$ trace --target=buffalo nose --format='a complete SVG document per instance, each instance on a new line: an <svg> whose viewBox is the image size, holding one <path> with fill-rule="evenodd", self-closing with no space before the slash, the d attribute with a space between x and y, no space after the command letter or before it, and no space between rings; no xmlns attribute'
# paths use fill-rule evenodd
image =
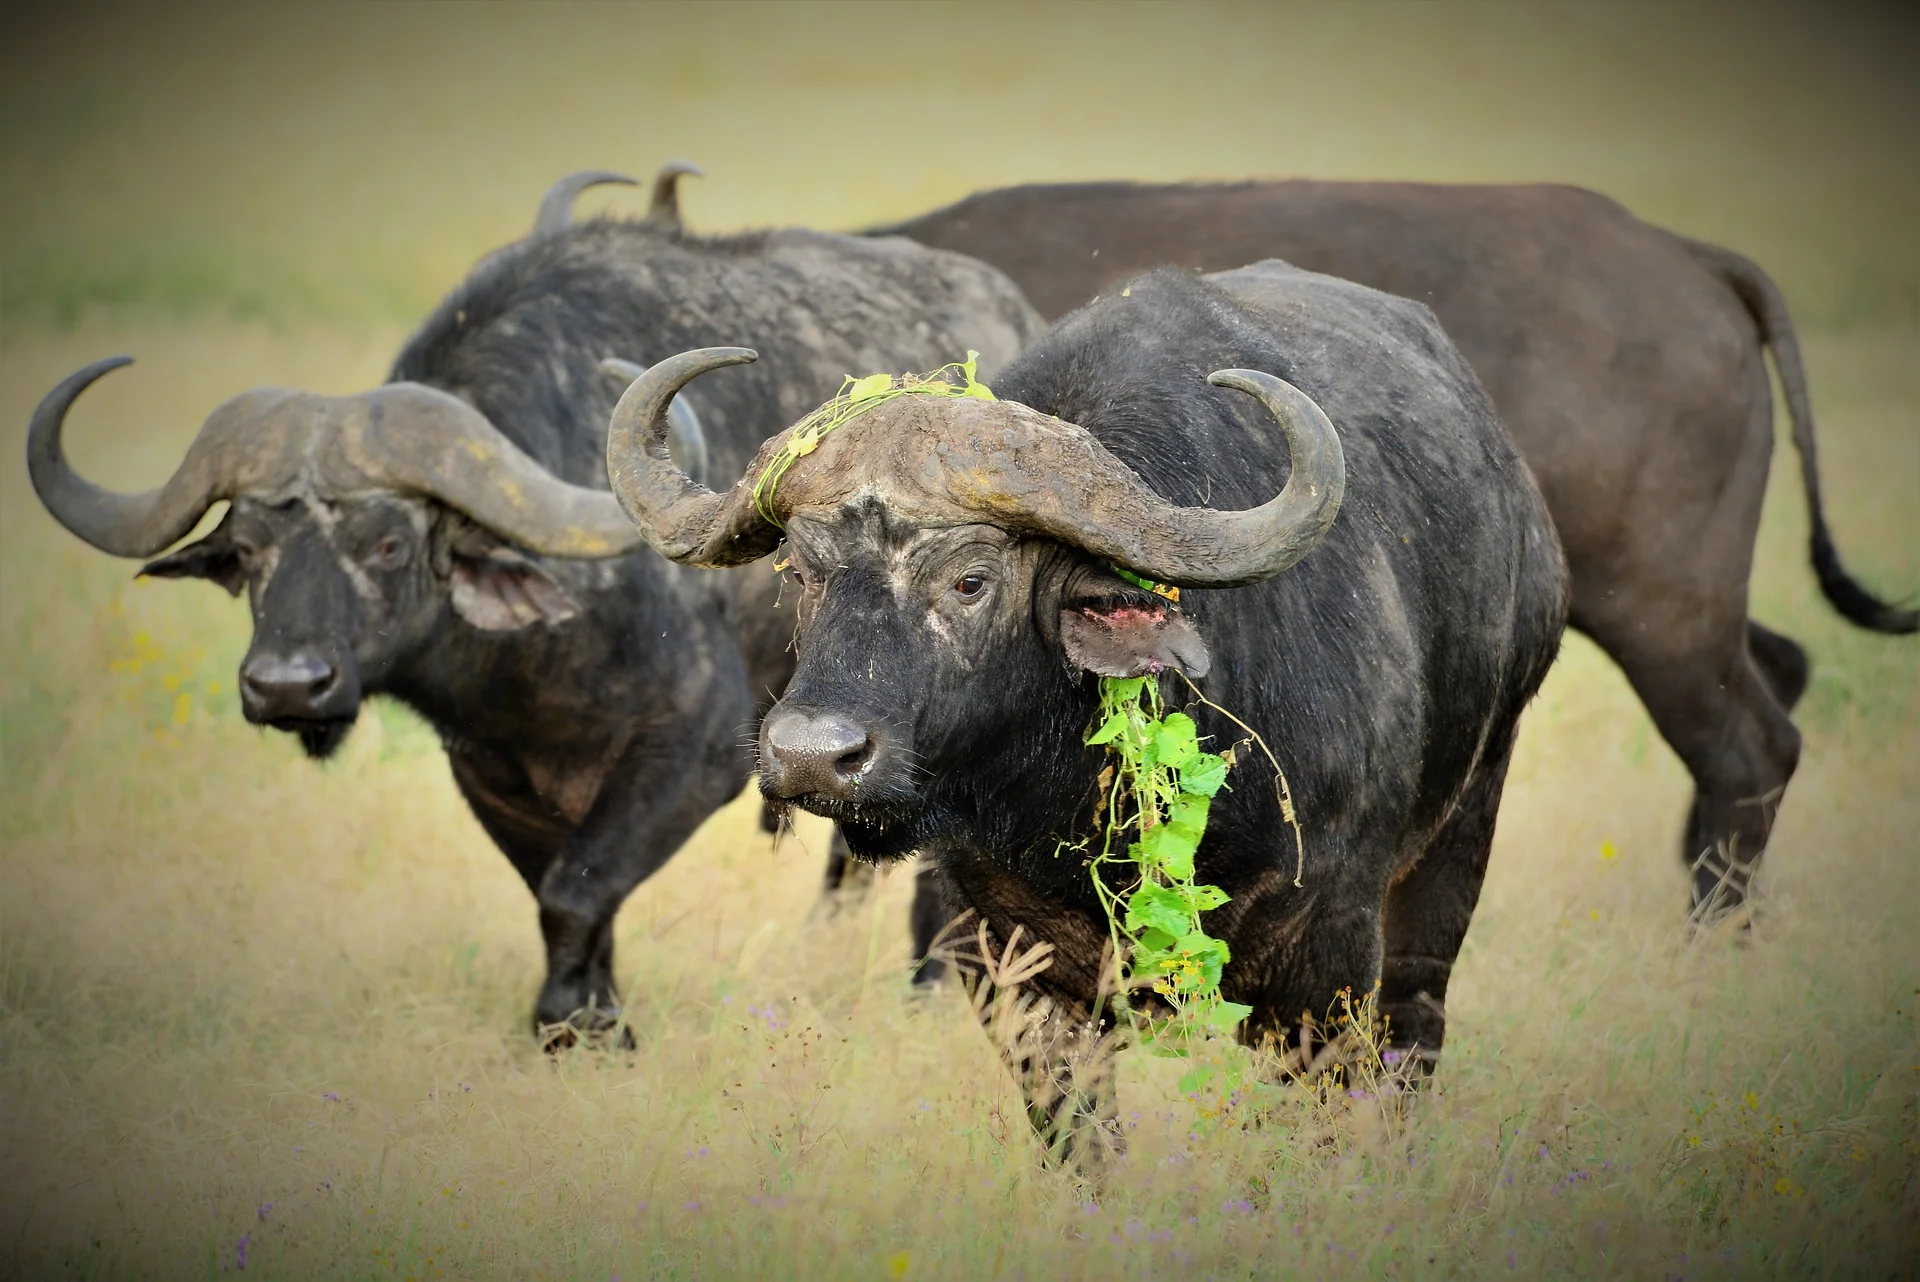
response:
<svg viewBox="0 0 1920 1282"><path fill-rule="evenodd" d="M783 798L817 794L846 796L855 788L873 759L874 745L870 733L850 720L832 713L817 713L794 709L777 709L769 715L763 728L763 765L777 794Z"/></svg>
<svg viewBox="0 0 1920 1282"><path fill-rule="evenodd" d="M248 709L263 721L285 718L318 719L329 715L324 703L338 688L340 678L337 669L320 655L310 652L302 652L289 656L257 655L248 659L241 671L241 682Z"/></svg>

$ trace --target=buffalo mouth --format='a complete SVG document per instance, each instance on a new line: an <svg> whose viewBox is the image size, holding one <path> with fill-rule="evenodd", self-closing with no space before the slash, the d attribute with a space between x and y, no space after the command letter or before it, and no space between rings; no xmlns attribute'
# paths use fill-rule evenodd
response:
<svg viewBox="0 0 1920 1282"><path fill-rule="evenodd" d="M355 716L317 719L301 718L281 718L265 722L270 728L296 736L304 752L312 760L326 760L336 752L355 723Z"/></svg>
<svg viewBox="0 0 1920 1282"><path fill-rule="evenodd" d="M889 862L911 856L919 843L921 826L918 808L893 800L856 802L821 793L810 793L784 798L767 791L763 784L762 793L770 811L781 817L795 807L831 821L838 825L854 856L869 862Z"/></svg>

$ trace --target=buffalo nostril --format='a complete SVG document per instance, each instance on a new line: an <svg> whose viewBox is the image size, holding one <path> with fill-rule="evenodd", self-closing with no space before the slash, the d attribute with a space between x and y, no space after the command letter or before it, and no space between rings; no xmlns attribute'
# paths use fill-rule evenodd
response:
<svg viewBox="0 0 1920 1282"><path fill-rule="evenodd" d="M864 727L835 714L816 714L794 709L777 709L767 720L762 734L775 785L782 796L795 796L819 792L835 793L847 790L871 764L876 746Z"/></svg>
<svg viewBox="0 0 1920 1282"><path fill-rule="evenodd" d="M843 779L851 779L863 772L872 759L873 753L873 745L870 739L863 739L860 745L842 754L833 760L833 770Z"/></svg>

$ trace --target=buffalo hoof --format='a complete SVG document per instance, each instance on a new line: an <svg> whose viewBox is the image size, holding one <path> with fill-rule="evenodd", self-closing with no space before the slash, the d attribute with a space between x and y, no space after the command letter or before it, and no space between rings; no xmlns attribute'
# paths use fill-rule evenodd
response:
<svg viewBox="0 0 1920 1282"><path fill-rule="evenodd" d="M634 1050L636 1043L631 1031L624 1022L619 1008L591 1004L558 1019L537 1011L533 1023L534 1034L543 1051L552 1054L578 1046L601 1049Z"/></svg>

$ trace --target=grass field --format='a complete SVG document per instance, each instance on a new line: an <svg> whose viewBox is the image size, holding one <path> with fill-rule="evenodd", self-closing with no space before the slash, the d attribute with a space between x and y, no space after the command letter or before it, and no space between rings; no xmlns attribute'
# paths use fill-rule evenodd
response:
<svg viewBox="0 0 1920 1282"><path fill-rule="evenodd" d="M370 706L338 760L321 767L242 723L232 691L247 611L207 585L145 582L61 532L35 503L18 460L32 403L75 365L124 349L141 363L92 392L74 418L70 452L88 475L130 489L163 477L214 403L264 382L341 392L377 382L408 328L481 252L520 233L550 178L589 164L639 171L684 154L713 175L684 193L694 225L858 224L1023 178L1273 174L1583 181L1657 220L1749 251L1781 280L1806 339L1834 525L1853 569L1890 595L1920 589L1920 90L1906 70L1916 26L1892 11L1379 5L1322 11L1187 6L1116 9L531 7L9 14L0 56L0 638L0 1276L627 1277L1914 1276L1920 1242L1920 643L1853 632L1820 601L1805 563L1805 511L1784 439L1760 541L1753 612L1813 652L1803 763L1776 828L1764 911L1750 941L1687 939L1677 842L1689 784L1622 680L1592 645L1573 637L1526 723L1487 887L1452 988L1447 1062L1408 1117L1280 1098L1255 1130L1205 1119L1162 1062L1128 1057L1121 1096L1133 1157L1097 1197L1039 1166L1013 1086L954 994L916 1001L904 986L906 877L831 920L811 912L826 831L811 821L776 851L745 802L721 812L624 909L617 943L638 1049L543 1057L524 1030L542 959L530 898L460 803L433 736L394 706Z"/></svg>

